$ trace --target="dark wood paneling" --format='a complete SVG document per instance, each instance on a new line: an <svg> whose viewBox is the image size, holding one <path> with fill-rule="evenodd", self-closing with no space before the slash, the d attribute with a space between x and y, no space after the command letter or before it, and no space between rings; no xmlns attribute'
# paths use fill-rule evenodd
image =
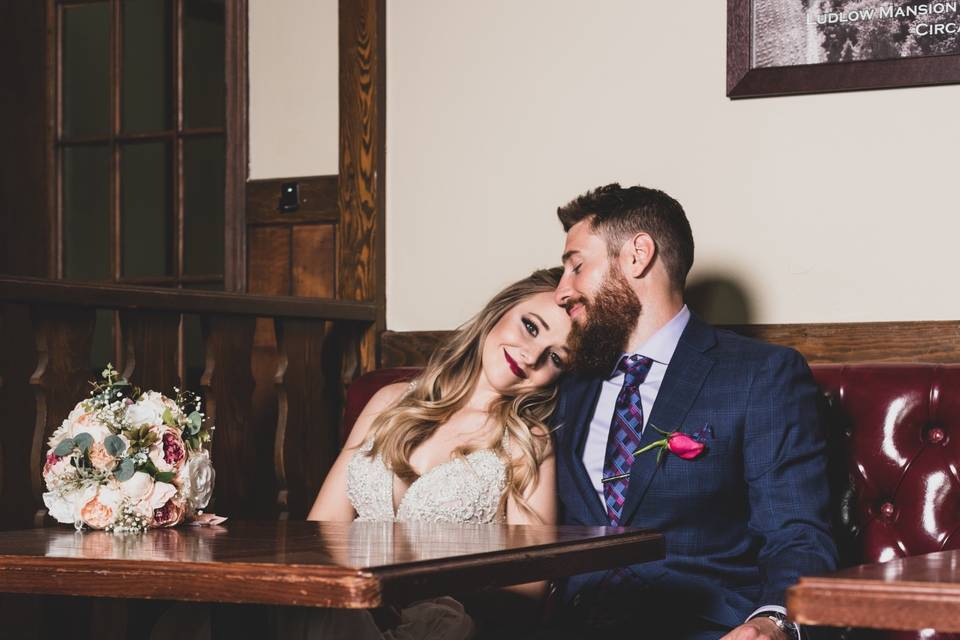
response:
<svg viewBox="0 0 960 640"><path fill-rule="evenodd" d="M291 233L289 228L281 227L252 228L248 235L249 240L247 281L249 293L272 295L290 295L291 291L290 267L291 257Z"/></svg>
<svg viewBox="0 0 960 640"><path fill-rule="evenodd" d="M52 274L50 190L48 186L52 160L51 119L49 92L52 88L53 72L48 72L47 43L47 1L38 0L29 2L4 2L0 22L0 120L0 243L0 273L43 277Z"/></svg>
<svg viewBox="0 0 960 640"><path fill-rule="evenodd" d="M295 320L278 320L276 324L280 356L276 377L279 407L274 452L274 463L278 486L277 504L283 514L295 519L304 518L328 470L339 450L338 432L341 404L337 387L339 371L325 371L324 349L327 333L324 326L318 323Z"/></svg>
<svg viewBox="0 0 960 640"><path fill-rule="evenodd" d="M378 311L372 303L312 299L280 296L265 296L224 292L203 291L45 280L36 278L14 278L0 276L0 300L12 302L34 302L120 309L144 309L204 314L208 313L290 317L336 320L374 321Z"/></svg>
<svg viewBox="0 0 960 640"><path fill-rule="evenodd" d="M94 309L86 308L46 305L33 308L31 315L38 357L37 368L30 381L34 386L37 406L30 460L30 475L36 508L35 525L42 526L46 512L41 499L44 485L42 474L48 438L62 422L77 403L88 395L91 375L89 361L96 319Z"/></svg>
<svg viewBox="0 0 960 640"><path fill-rule="evenodd" d="M757 325L745 325L725 327L738 333L769 342L794 348L802 353L810 364L884 362L925 363L960 363L960 321L916 321L909 322L831 323ZM439 342L449 335L448 331L387 332L382 335L381 367L412 366L423 366Z"/></svg>
<svg viewBox="0 0 960 640"><path fill-rule="evenodd" d="M300 225L292 227L292 291L294 296L307 296L323 298L334 298L336 283L336 247L334 226L330 225Z"/></svg>
<svg viewBox="0 0 960 640"><path fill-rule="evenodd" d="M245 270L246 264L246 180L249 172L248 73L248 0L229 0L225 7L225 73L226 77L225 112L226 133L225 216L224 274L226 290L240 292L246 290Z"/></svg>
<svg viewBox="0 0 960 640"><path fill-rule="evenodd" d="M221 316L205 317L203 324L206 355L206 366L201 379L207 413L215 427L212 457L216 473L215 509L232 517L266 517L272 509L272 477L269 453L271 449L273 433L265 434L257 431L251 419L251 400L254 388L254 379L251 370L251 356L255 323L253 318Z"/></svg>
<svg viewBox="0 0 960 640"><path fill-rule="evenodd" d="M361 369L366 370L376 367L376 339L380 330L384 328L385 308L384 211L385 159L385 0L339 0L340 124L339 203L341 222L339 229L339 273L338 294L341 299L376 302L378 310L377 324L364 336L361 346Z"/></svg>
<svg viewBox="0 0 960 640"><path fill-rule="evenodd" d="M145 390L155 390L165 394L171 394L174 386L182 386L181 372L179 366L179 336L180 314L173 312L151 312L125 311L120 313L120 329L124 346L124 355L122 375L133 384Z"/></svg>
<svg viewBox="0 0 960 640"><path fill-rule="evenodd" d="M2 325L0 332L0 375L3 379L3 384L0 388L0 407L3 418L0 422L0 439L3 449L3 479L0 483L0 528L5 529L31 527L36 506L32 490L31 465L32 446L37 404L30 381L37 364L37 355L29 309L24 305L7 304L0 306Z"/></svg>
<svg viewBox="0 0 960 640"><path fill-rule="evenodd" d="M338 177L334 175L320 176L296 177L248 181L246 186L247 208L247 221L249 225L277 224L282 225L310 223L337 223L340 217L338 206ZM289 214L278 211L278 203L281 192L281 185L287 182L299 182L300 198L300 209Z"/></svg>

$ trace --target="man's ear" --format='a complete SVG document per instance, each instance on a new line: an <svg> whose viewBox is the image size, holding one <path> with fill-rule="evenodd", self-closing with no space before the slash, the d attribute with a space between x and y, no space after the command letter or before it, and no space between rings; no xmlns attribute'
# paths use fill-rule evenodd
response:
<svg viewBox="0 0 960 640"><path fill-rule="evenodd" d="M629 277L636 278L642 277L652 265L656 254L656 245L651 236L643 231L635 235L626 242L621 253L623 270Z"/></svg>

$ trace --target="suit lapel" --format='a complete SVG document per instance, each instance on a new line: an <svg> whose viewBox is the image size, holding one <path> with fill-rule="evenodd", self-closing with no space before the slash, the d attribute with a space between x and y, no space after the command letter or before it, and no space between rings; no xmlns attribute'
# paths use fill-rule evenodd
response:
<svg viewBox="0 0 960 640"><path fill-rule="evenodd" d="M664 437L650 426L669 432L680 429L683 421L699 394L701 388L715 360L703 352L715 345L714 329L692 314L668 366L641 438L640 448ZM658 468L656 450L651 450L639 455L633 462L630 472L630 482L620 522L628 524L641 503Z"/></svg>
<svg viewBox="0 0 960 640"><path fill-rule="evenodd" d="M582 460L583 450L590 423L601 389L602 381L598 379L587 379L579 378L570 381L565 392L566 396L563 400L565 406L564 423L560 428L567 431L560 440L564 443L559 454L565 457L566 466L594 522L608 522L608 516L590 480Z"/></svg>

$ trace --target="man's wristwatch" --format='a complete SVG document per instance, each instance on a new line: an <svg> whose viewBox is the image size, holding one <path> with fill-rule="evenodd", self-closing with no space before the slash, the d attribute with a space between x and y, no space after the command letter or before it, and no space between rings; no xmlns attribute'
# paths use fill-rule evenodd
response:
<svg viewBox="0 0 960 640"><path fill-rule="evenodd" d="M785 637L791 640L801 640L796 626L787 620L785 616L775 611L765 611L756 617L765 617L772 620Z"/></svg>

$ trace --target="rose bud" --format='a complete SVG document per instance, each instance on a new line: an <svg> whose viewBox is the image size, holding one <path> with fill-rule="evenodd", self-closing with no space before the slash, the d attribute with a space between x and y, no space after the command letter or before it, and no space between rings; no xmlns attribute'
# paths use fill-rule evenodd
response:
<svg viewBox="0 0 960 640"><path fill-rule="evenodd" d="M704 444L683 433L675 433L668 436L668 447L671 452L681 458L686 460L690 460L699 456L705 448Z"/></svg>

